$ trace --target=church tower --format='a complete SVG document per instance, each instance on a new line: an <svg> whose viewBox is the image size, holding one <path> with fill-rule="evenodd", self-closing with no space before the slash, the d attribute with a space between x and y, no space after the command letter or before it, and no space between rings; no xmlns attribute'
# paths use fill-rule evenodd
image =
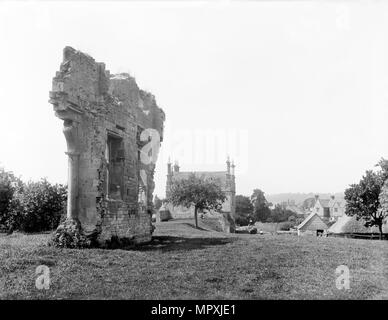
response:
<svg viewBox="0 0 388 320"><path fill-rule="evenodd" d="M235 212L236 203L235 202L235 195L236 191L235 186L235 166L234 161L232 161L231 168L231 213L234 214Z"/></svg>
<svg viewBox="0 0 388 320"><path fill-rule="evenodd" d="M227 157L226 166L226 188L224 192L225 192L227 199L227 206L232 214L232 216L235 212L235 165L233 160L231 163L229 156Z"/></svg>

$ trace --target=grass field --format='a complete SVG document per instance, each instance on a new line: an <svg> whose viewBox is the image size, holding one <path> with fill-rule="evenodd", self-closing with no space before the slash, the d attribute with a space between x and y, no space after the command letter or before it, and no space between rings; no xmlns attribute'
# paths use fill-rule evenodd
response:
<svg viewBox="0 0 388 320"><path fill-rule="evenodd" d="M195 299L382 299L388 299L388 242L334 238L299 237L291 235L269 235L225 234L203 229L196 231L190 219L158 223L152 243L135 249L121 250L108 250L100 249L82 250L56 249L45 246L49 234L24 235L20 234L0 235L0 298L5 299ZM39 290L35 288L36 268L39 264L50 267L51 286L49 290ZM350 271L350 290L337 290L335 283L338 276L335 271L339 265L346 265Z"/></svg>

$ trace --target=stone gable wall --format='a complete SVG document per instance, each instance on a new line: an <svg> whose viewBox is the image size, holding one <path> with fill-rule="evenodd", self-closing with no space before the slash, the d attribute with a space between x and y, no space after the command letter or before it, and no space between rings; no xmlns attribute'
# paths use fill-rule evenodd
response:
<svg viewBox="0 0 388 320"><path fill-rule="evenodd" d="M204 219L218 220L221 229L225 232L234 232L235 228L234 216L235 212L235 177L227 172L208 172L204 173L199 171L195 172L169 172L169 167L166 184L166 199L174 182L175 181L188 178L193 173L198 176L207 179L211 179L217 183L225 194L226 198L222 205L221 212L217 212L212 210L203 216ZM185 219L194 217L194 207L187 208L183 206L174 206L171 204L166 204L166 208L170 211L171 215L174 219Z"/></svg>
<svg viewBox="0 0 388 320"><path fill-rule="evenodd" d="M150 241L152 232L151 213L152 194L154 189L153 176L155 167L153 163L144 166L139 159L139 151L147 142L139 141L140 130L153 129L157 131L162 139L163 135L164 112L157 106L154 96L139 89L134 78L127 74L111 75L103 63L95 62L92 57L66 46L63 54L64 59L53 81L53 88L50 94L50 100L58 117L64 121L64 132L67 140L69 159L69 194L73 195L68 213L68 219L75 219L79 221L85 234L102 242L109 240L113 237L133 239L135 241ZM121 199L112 198L108 195L107 178L108 173L107 150L108 136L118 139L122 148L115 167L111 167L111 176L121 177L122 183L117 185ZM139 186L145 188L146 202L139 204ZM147 182L145 187L140 179L140 169L146 172Z"/></svg>

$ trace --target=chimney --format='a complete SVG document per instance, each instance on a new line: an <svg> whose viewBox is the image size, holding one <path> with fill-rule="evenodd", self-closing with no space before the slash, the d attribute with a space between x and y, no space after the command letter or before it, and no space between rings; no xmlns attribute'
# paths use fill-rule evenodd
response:
<svg viewBox="0 0 388 320"><path fill-rule="evenodd" d="M335 198L335 196L333 195L331 195L331 199L334 200Z"/></svg>
<svg viewBox="0 0 388 320"><path fill-rule="evenodd" d="M226 163L227 165L227 173L230 174L230 159L228 155Z"/></svg>
<svg viewBox="0 0 388 320"><path fill-rule="evenodd" d="M179 172L179 168L178 161L175 161L174 168L174 172Z"/></svg>
<svg viewBox="0 0 388 320"><path fill-rule="evenodd" d="M317 193L315 196L315 197L316 202L319 198L319 195Z"/></svg>

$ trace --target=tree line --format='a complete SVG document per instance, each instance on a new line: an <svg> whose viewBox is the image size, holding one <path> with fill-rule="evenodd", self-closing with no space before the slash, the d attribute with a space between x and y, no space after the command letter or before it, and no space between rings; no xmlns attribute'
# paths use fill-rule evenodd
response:
<svg viewBox="0 0 388 320"><path fill-rule="evenodd" d="M0 231L4 231L10 233L14 231L33 232L38 232L52 230L57 227L61 219L65 214L66 209L67 187L60 184L52 184L45 179L35 182L31 181L26 183L12 173L7 171L3 168L0 168Z"/></svg>
<svg viewBox="0 0 388 320"><path fill-rule="evenodd" d="M268 202L263 191L259 189L254 189L252 194L250 197L242 195L237 195L236 198L235 220L238 225L247 225L251 222L273 222L277 223L284 222L289 222L289 227L293 226L303 221L303 217L293 211L288 209L284 204L276 204L272 210L272 203Z"/></svg>
<svg viewBox="0 0 388 320"><path fill-rule="evenodd" d="M12 173L0 168L0 230L10 232L17 230L28 232L37 232L55 229L66 211L67 187L60 184L52 184L45 179L35 182L24 182ZM388 160L381 159L377 165L378 170L367 170L359 182L350 185L345 191L346 208L344 213L349 216L355 216L358 220L362 219L366 227L377 226L382 237L383 231L383 225L388 216ZM169 202L176 206L182 205L187 207L194 206L195 210L195 223L198 228L198 213L207 210L213 210L220 211L226 198L218 183L191 175L188 179L174 183L169 197L163 201ZM240 225L246 225L252 222L289 222L289 226L294 226L303 221L303 217L279 203L271 210L272 204L268 202L263 191L259 189L255 189L250 197L237 194L236 199L235 222ZM155 205L156 209L162 205L162 200L156 198Z"/></svg>

